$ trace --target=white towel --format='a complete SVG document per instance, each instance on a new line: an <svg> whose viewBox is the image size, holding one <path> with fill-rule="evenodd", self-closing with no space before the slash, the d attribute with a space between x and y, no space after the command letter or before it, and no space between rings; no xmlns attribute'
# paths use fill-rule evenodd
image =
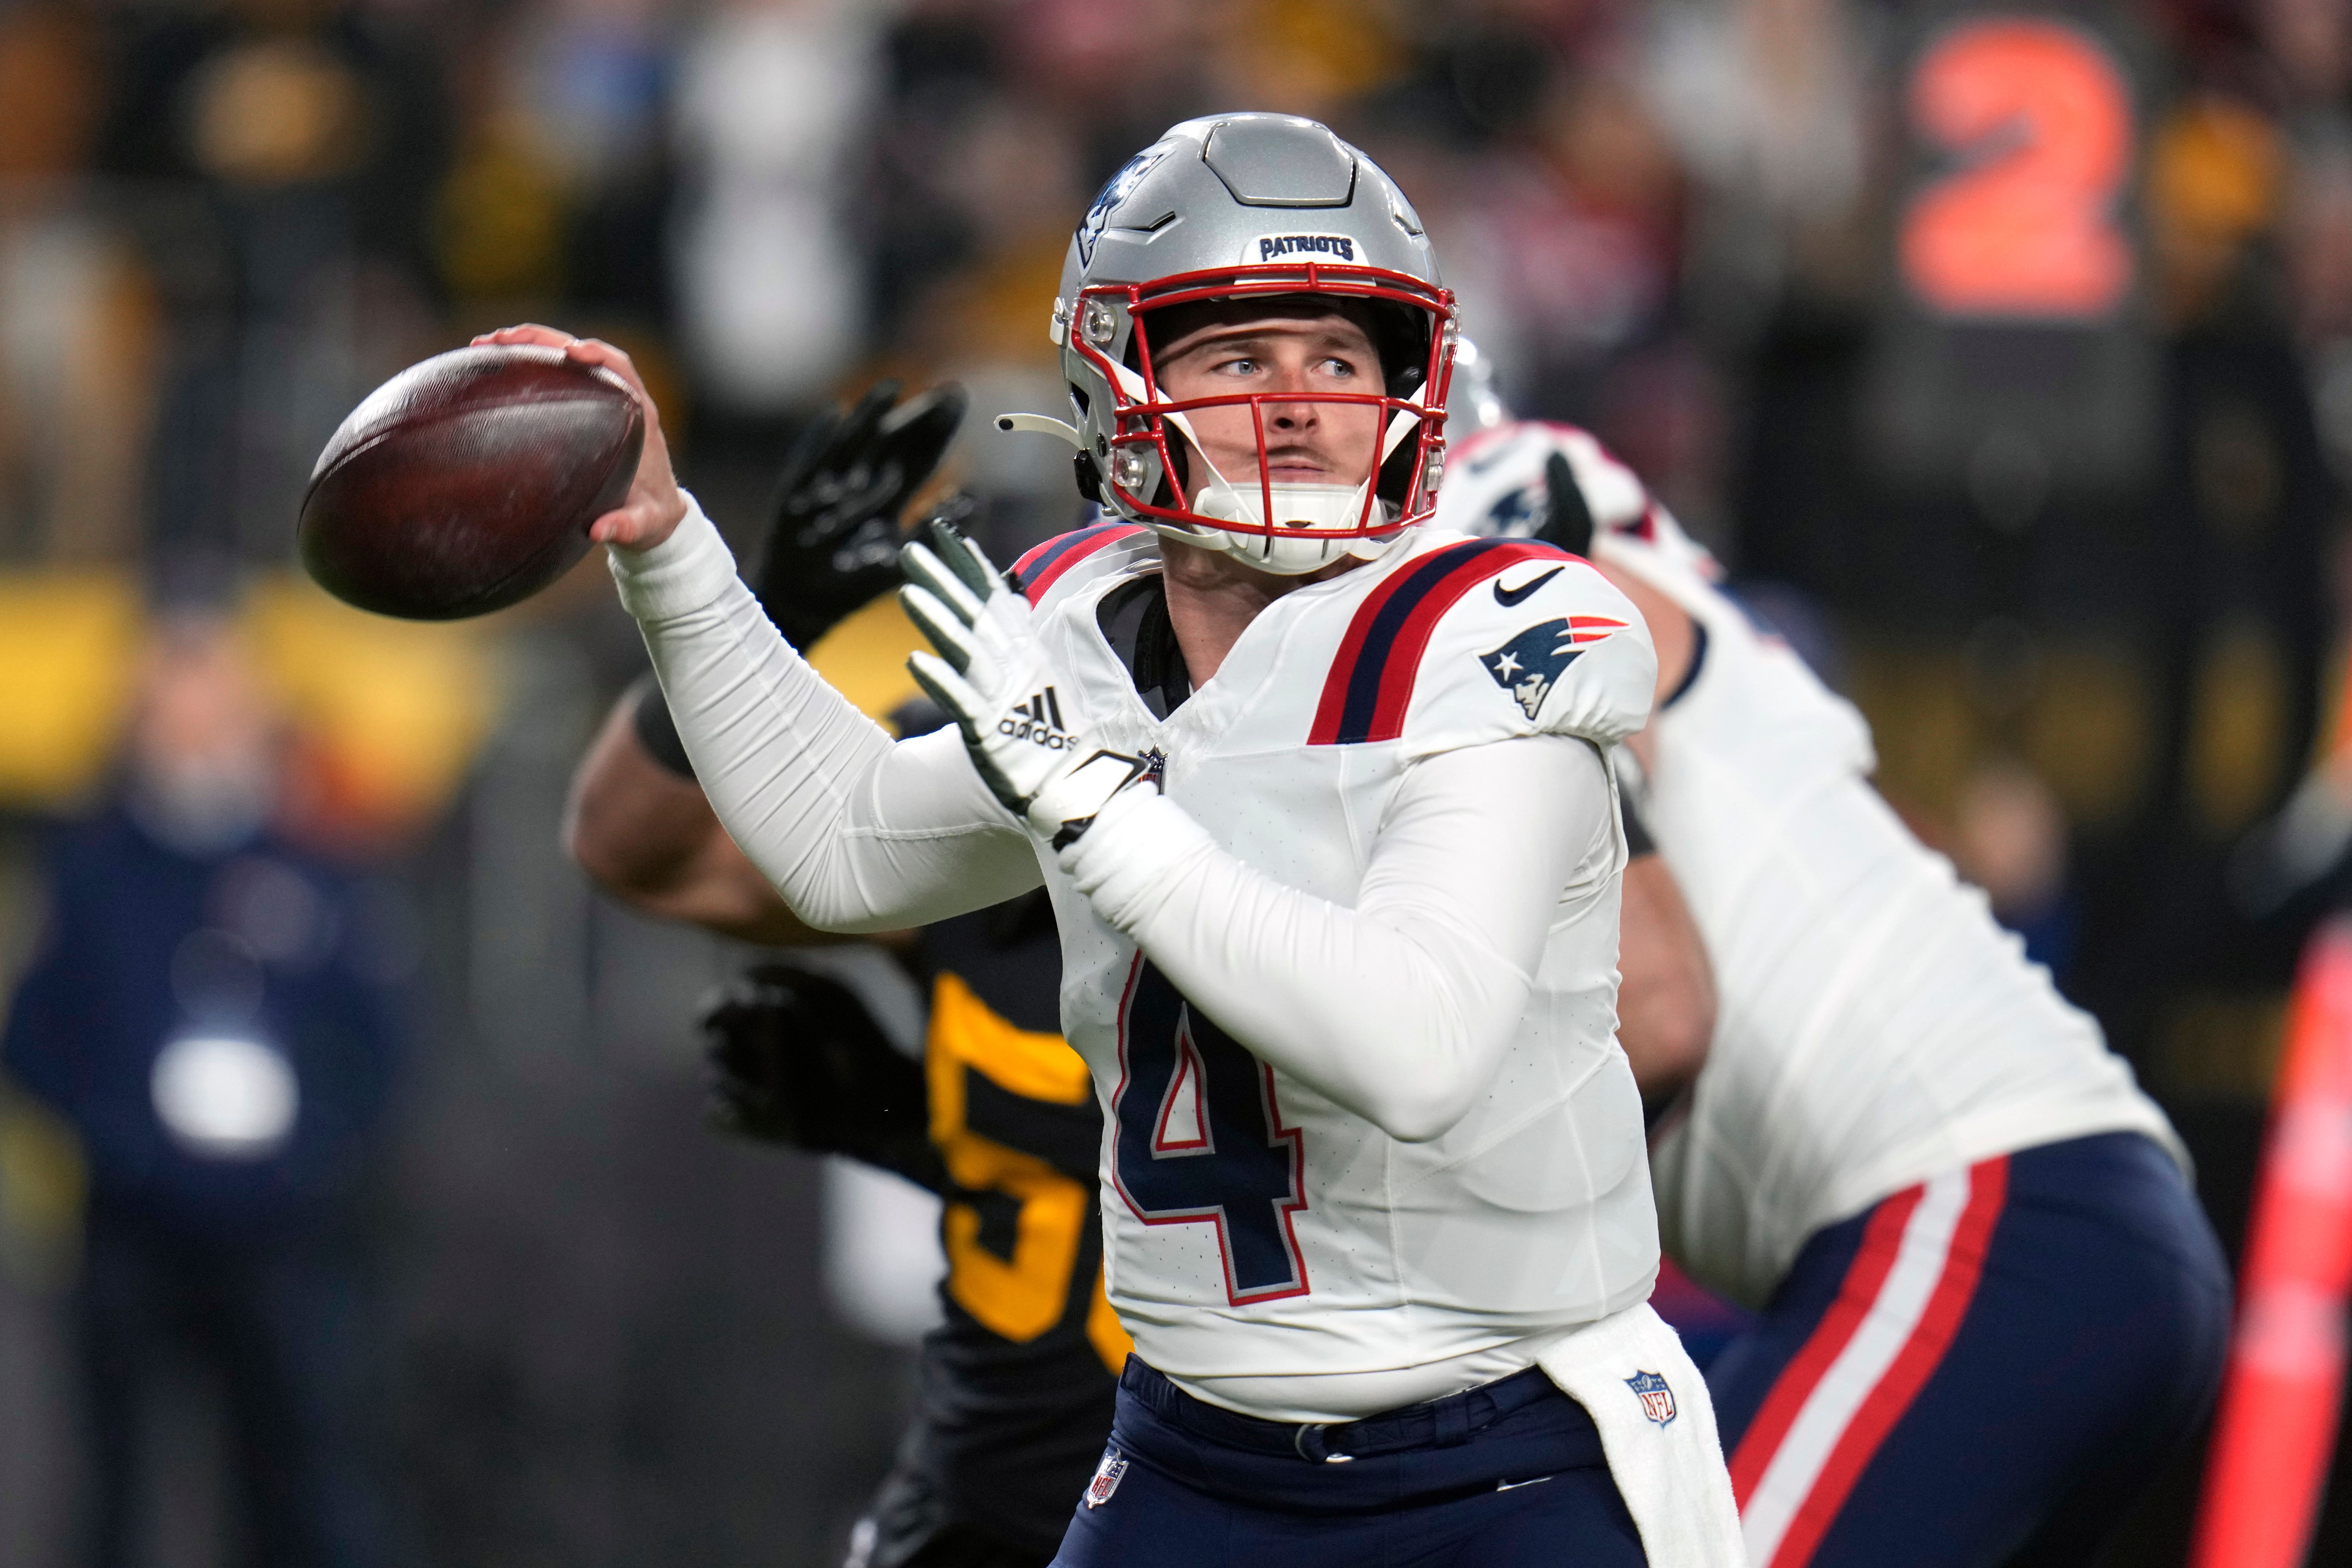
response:
<svg viewBox="0 0 2352 1568"><path fill-rule="evenodd" d="M1650 1568L1744 1568L1747 1559L1736 1505L1706 1387L1675 1331L1645 1302L1592 1324L1549 1346L1537 1361L1552 1381L1590 1413L1600 1433L1611 1470L1641 1536Z"/></svg>

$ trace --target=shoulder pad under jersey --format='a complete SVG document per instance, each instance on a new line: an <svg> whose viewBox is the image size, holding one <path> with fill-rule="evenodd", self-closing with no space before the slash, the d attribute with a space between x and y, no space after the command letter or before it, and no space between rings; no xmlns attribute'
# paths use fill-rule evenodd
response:
<svg viewBox="0 0 2352 1568"><path fill-rule="evenodd" d="M1035 608L1045 609L1049 596L1056 602L1106 574L1125 571L1135 562L1140 546L1148 550L1154 542L1150 528L1113 519L1059 535L1031 549L1017 561L1008 576L1013 587Z"/></svg>
<svg viewBox="0 0 2352 1568"><path fill-rule="evenodd" d="M1638 731L1647 721L1656 679L1656 658L1648 629L1630 601L1585 560L1533 540L1460 539L1420 552L1379 584L1357 607L1328 674L1308 743L1344 744L1401 740L1414 753L1430 753L1523 735L1558 732L1611 744Z"/></svg>

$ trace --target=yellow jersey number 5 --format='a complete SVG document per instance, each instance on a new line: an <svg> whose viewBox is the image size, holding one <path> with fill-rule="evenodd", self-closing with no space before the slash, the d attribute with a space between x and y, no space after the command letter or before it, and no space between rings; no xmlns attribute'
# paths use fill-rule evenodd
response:
<svg viewBox="0 0 2352 1568"><path fill-rule="evenodd" d="M966 1194L1000 1194L1017 1205L1009 1257L982 1240L982 1215L973 1202L950 1192L942 1222L950 1297L980 1325L1011 1342L1033 1342L1062 1322L1070 1309L1073 1278L1086 1228L1097 1224L1094 1183L1078 1180L1044 1157L978 1132L969 1123L969 1073L982 1076L998 1090L1047 1106L1093 1110L1092 1079L1085 1064L1059 1035L1020 1030L986 1005L959 976L948 971L936 979L926 1056L931 1136L955 1187ZM1108 1303L1099 1263L1091 1280L1084 1326L1090 1342L1108 1371L1117 1373L1133 1345Z"/></svg>

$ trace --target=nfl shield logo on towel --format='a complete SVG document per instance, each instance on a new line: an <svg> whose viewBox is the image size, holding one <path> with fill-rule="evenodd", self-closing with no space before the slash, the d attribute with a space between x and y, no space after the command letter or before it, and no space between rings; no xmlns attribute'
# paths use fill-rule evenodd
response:
<svg viewBox="0 0 2352 1568"><path fill-rule="evenodd" d="M1089 1509L1099 1507L1110 1500L1130 1463L1114 1448L1107 1450L1086 1491L1085 1501Z"/></svg>
<svg viewBox="0 0 2352 1568"><path fill-rule="evenodd" d="M1654 1372L1643 1371L1623 1382L1639 1398L1647 1419L1662 1426L1673 1422L1677 1413L1672 1390L1663 1376Z"/></svg>

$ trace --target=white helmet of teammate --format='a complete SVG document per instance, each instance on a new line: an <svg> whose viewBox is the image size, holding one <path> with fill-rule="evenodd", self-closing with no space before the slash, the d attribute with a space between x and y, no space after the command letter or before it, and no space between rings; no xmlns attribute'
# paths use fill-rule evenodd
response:
<svg viewBox="0 0 2352 1568"><path fill-rule="evenodd" d="M1449 440L1461 441L1511 422L1512 415L1501 396L1494 362L1473 339L1465 335L1458 337L1452 382L1447 398Z"/></svg>
<svg viewBox="0 0 2352 1568"><path fill-rule="evenodd" d="M1587 431L1570 425L1531 420L1508 422L1476 431L1454 450L1446 485L1435 507L1435 525L1471 535L1512 538L1535 537L1551 517L1550 468L1555 456L1565 462L1591 520L1593 539L1590 552L1603 552L1612 540L1630 541L1681 560L1707 580L1721 576L1711 553L1686 534L1632 470Z"/></svg>
<svg viewBox="0 0 2352 1568"><path fill-rule="evenodd" d="M1193 544L1220 549L1264 571L1299 574L1350 554L1375 555L1404 528L1430 517L1444 460L1444 404L1455 348L1454 310L1415 211L1393 182L1361 153L1311 120L1244 112L1181 122L1129 162L1093 202L1070 246L1052 323L1076 417L1082 485L1094 485L1106 510ZM1240 299L1294 301L1304 296L1349 303L1371 331L1386 380L1381 394L1283 392L1171 401L1154 376L1154 314L1182 304ZM1370 470L1353 483L1286 484L1269 481L1265 416L1257 415L1258 477L1223 475L1204 458L1187 415L1202 406L1304 402L1377 405L1385 423ZM999 422L1007 428L1052 426L1015 415Z"/></svg>

